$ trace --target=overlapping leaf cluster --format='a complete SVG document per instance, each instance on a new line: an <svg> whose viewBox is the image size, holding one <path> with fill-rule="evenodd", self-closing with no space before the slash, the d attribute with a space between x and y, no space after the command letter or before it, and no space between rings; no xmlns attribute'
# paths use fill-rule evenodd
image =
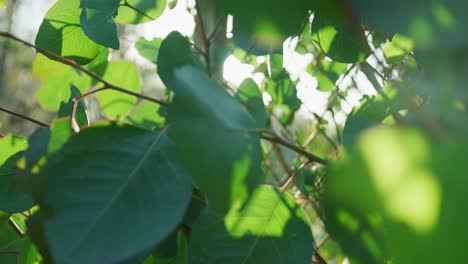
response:
<svg viewBox="0 0 468 264"><path fill-rule="evenodd" d="M43 108L57 112L57 119L47 128L40 128L28 138L9 136L0 139L0 262L41 263L317 263L324 257L348 258L351 263L463 263L468 257L464 248L468 231L464 226L467 200L464 193L467 150L467 107L468 37L464 28L468 6L462 1L380 1L360 0L338 1L196 1L192 11L198 24L193 38L173 32L163 39L140 40L135 44L140 54L156 65L158 74L168 91L169 102L154 100L142 95L138 68L130 61L109 59L109 51L120 47L118 24L133 24L151 21L163 14L169 4L164 0L58 0L49 10L40 27L35 44L39 52L34 60L33 75L43 82L36 95ZM296 53L311 54L312 61L304 71L317 81L316 91L329 95L325 113L308 112L314 121L311 128L300 124L301 110L307 109L299 82L285 67L286 53L282 53L284 40L294 39ZM251 65L264 77L261 81L246 79L237 88L223 81L218 67L229 52ZM352 75L366 77L376 94L363 97L349 114L345 109L348 92L362 91L360 84ZM102 121L90 118L87 102L98 101ZM228 40L223 24L229 14L233 19L233 38ZM316 244L325 231L332 241L333 245ZM335 118L335 113L346 114L346 119L342 125ZM350 78L350 84L343 88L341 84Z"/></svg>

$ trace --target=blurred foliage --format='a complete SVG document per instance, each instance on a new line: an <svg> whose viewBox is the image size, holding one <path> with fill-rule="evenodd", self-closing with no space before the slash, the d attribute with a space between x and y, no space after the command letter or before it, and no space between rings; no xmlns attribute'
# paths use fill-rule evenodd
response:
<svg viewBox="0 0 468 264"><path fill-rule="evenodd" d="M21 263L250 263L463 263L468 257L464 246L468 241L468 229L464 227L467 200L463 194L467 169L468 99L468 36L464 29L468 4L461 0L401 1L348 0L344 1L231 1L101 0L58 0L46 13L37 33L34 44L52 53L35 55L4 32L0 44L0 106L51 124L47 129L0 111L0 134L10 134L0 138L0 262L16 259ZM189 37L177 32L147 40L132 24L144 23L165 15L177 9L194 17L195 30ZM0 15L9 33L19 1L9 0ZM250 70L239 82L227 79L226 71L238 71L224 61L231 61ZM128 60L130 51L140 53Z"/></svg>

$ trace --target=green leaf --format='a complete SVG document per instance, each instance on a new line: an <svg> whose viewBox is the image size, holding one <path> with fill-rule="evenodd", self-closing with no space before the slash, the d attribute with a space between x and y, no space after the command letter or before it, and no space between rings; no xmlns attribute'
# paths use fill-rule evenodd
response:
<svg viewBox="0 0 468 264"><path fill-rule="evenodd" d="M245 202L251 189L255 184L260 175L261 148L258 135L242 132L242 130L256 128L256 122L237 100L229 95L225 90L207 77L205 73L192 66L185 66L175 71L176 82L170 87L177 93L169 110L167 120L171 127L170 135L176 143L177 149L191 171L196 185L206 194L211 205L219 211L226 211L234 204ZM207 147L211 151L206 151Z"/></svg>
<svg viewBox="0 0 468 264"><path fill-rule="evenodd" d="M192 54L191 47L187 39L178 32L174 31L169 34L163 41L160 46L157 64L157 71L160 76L168 87L169 88L174 89L166 84L172 82L174 77L174 69L184 65L195 65L196 63L194 58Z"/></svg>
<svg viewBox="0 0 468 264"><path fill-rule="evenodd" d="M163 129L165 122L165 115L166 109L160 107L160 105L153 102L146 101L142 101L134 107L125 117L123 121L125 123L127 123L137 127L144 128L150 130Z"/></svg>
<svg viewBox="0 0 468 264"><path fill-rule="evenodd" d="M113 61L109 63L104 74L103 79L115 85L119 86L136 93L140 93L140 78L136 65L128 61L118 60L120 61ZM106 90L98 93L98 100L105 115L110 119L118 119L127 113L137 101L136 97L131 95L125 94L121 92L112 90Z"/></svg>
<svg viewBox="0 0 468 264"><path fill-rule="evenodd" d="M358 0L353 0L349 3L358 16L362 18L365 22L374 25L377 29L385 34L393 35L395 33L401 34L413 38L417 44L424 46L451 47L459 47L468 43L468 34L464 26L468 24L468 19L466 12L468 5L466 1L435 0L423 1L424 0L410 1L401 0L389 1Z"/></svg>
<svg viewBox="0 0 468 264"><path fill-rule="evenodd" d="M27 235L20 236L13 226L13 222L15 218L18 218L19 214L14 215L10 215L0 212L0 263L4 263L7 264L11 263L32 264L43 263L41 255L38 252L35 246L31 241Z"/></svg>
<svg viewBox="0 0 468 264"><path fill-rule="evenodd" d="M0 153L0 165L2 164L15 154L27 148L28 144L26 139L9 135L6 136L0 139L0 147L2 151Z"/></svg>
<svg viewBox="0 0 468 264"><path fill-rule="evenodd" d="M4 10L6 7L6 5L5 0L0 0L0 10Z"/></svg>
<svg viewBox="0 0 468 264"><path fill-rule="evenodd" d="M187 249L188 245L187 236L182 231L178 231L173 233L154 250L152 254L147 257L142 264L188 264L188 251Z"/></svg>
<svg viewBox="0 0 468 264"><path fill-rule="evenodd" d="M356 139L360 132L381 122L388 116L401 109L401 104L398 100L398 90L394 88L392 82L387 82L384 88L376 96L366 97L361 100L361 104L353 109L346 121L343 131L343 143L345 147L351 147L355 145Z"/></svg>
<svg viewBox="0 0 468 264"><path fill-rule="evenodd" d="M262 186L256 189L249 202L243 210L239 211L235 208L224 218L208 209L195 224L190 239L190 263L201 263L205 264L218 263L311 263L314 247L314 242L310 228L301 209L297 205L294 199L280 190L270 187Z"/></svg>
<svg viewBox="0 0 468 264"><path fill-rule="evenodd" d="M34 206L34 204L30 196L18 190L13 181L16 168L16 163L19 159L22 156L23 152L18 152L5 161L0 167L0 210L9 213L19 213L25 211L30 208Z"/></svg>
<svg viewBox="0 0 468 264"><path fill-rule="evenodd" d="M176 93L173 102L169 108L167 120L170 127L170 136L176 143L177 150L186 163L192 174L195 183L207 197L210 204L217 210L225 212L234 204L241 204L245 202L251 190L260 176L260 162L262 158L260 144L258 135L244 132L241 130L256 128L257 124L254 119L243 106L222 87L208 77L206 73L195 66L195 62L191 55L189 42L178 33L172 33L162 42L158 64L158 72L165 85Z"/></svg>
<svg viewBox="0 0 468 264"><path fill-rule="evenodd" d="M414 46L414 41L410 38L397 34L393 37L393 38L391 42L387 41L384 48L384 55L388 64L395 64L399 63L413 50Z"/></svg>
<svg viewBox="0 0 468 264"><path fill-rule="evenodd" d="M363 30L358 31L340 18L331 18L327 16L316 15L313 20L311 25L312 39L315 46L334 61L345 63L354 63L364 61L370 53L371 51L369 47Z"/></svg>
<svg viewBox="0 0 468 264"><path fill-rule="evenodd" d="M85 129L69 140L58 153L48 160L45 188L40 204L44 217L41 221L50 252L55 262L60 263L114 263L126 260L150 250L164 239L175 229L182 218L190 200L191 190L190 177L178 160L172 144L164 134L150 132L132 127L104 126ZM63 227L71 227L67 231L63 233Z"/></svg>
<svg viewBox="0 0 468 264"><path fill-rule="evenodd" d="M335 209L325 216L337 215L340 210L346 209L354 214L348 214L347 221L349 227L348 235L355 234L354 239L343 236L344 232L337 230L332 233L333 228L328 222L332 217L327 217L327 228L336 240L341 233L340 244L346 239L349 246L354 241L355 246L354 257L359 252L377 252L376 248L384 252L384 257L389 257L399 263L456 263L463 262L467 253L457 246L462 245L468 230L464 225L464 219L467 197L462 194L467 181L465 176L468 165L464 160L467 154L467 144L463 137L449 135L446 139L433 142L426 136L426 132L410 127L378 127L366 130L357 138L356 149L341 162L337 163L326 177L324 192L325 208L332 203ZM441 243L453 243L454 247L439 247ZM369 262L360 257L360 263L382 263L382 261ZM346 222L346 215L342 214L342 227ZM375 237L374 243L369 243L369 236ZM342 248L351 256L350 248ZM366 216L358 219L357 215Z"/></svg>
<svg viewBox="0 0 468 264"><path fill-rule="evenodd" d="M15 171L18 158L22 155L22 151L26 149L28 145L26 139L15 137L10 135L0 139L0 147L1 151L0 158L0 210L9 213L15 213L22 212L30 208L34 205L30 197L23 193L17 190L13 183L13 175Z"/></svg>
<svg viewBox="0 0 468 264"><path fill-rule="evenodd" d="M255 46L253 50L254 54L259 53L267 53L273 51L281 50L283 42L287 37L299 34L302 26L308 17L308 12L312 7L312 2L307 0L293 0L288 3L287 15L285 15L284 1L278 0L259 0L255 1L241 0L236 1L223 0L213 2L220 11L233 15L233 30L235 42L242 48L248 50L255 42Z"/></svg>
<svg viewBox="0 0 468 264"><path fill-rule="evenodd" d="M80 91L75 87L71 85L71 96L67 103L62 102L58 111L58 117L71 117L73 107L74 103L73 99L81 95ZM83 100L77 103L75 116L76 124L74 124L78 129L79 131L79 127L89 125L89 121L87 116L86 107L86 106Z"/></svg>
<svg viewBox="0 0 468 264"><path fill-rule="evenodd" d="M49 128L39 128L31 135L28 142L29 146L16 163L17 167L14 176L15 183L20 190L33 196L35 196L41 193L42 189L43 178L41 177L40 172L44 167L47 161L47 157L55 152L62 147L65 142L71 137L71 122L69 118L61 118L53 121Z"/></svg>
<svg viewBox="0 0 468 264"><path fill-rule="evenodd" d="M0 252L5 251L17 246L17 244L20 239L19 235L15 231L9 222L10 215L0 211ZM18 260L16 254L12 253L5 254L0 254L0 260L3 263L14 263Z"/></svg>
<svg viewBox="0 0 468 264"><path fill-rule="evenodd" d="M240 85L236 94L236 96L242 103L246 108L257 123L257 128L264 128L266 121L267 117L262 95L256 83L251 79L245 79Z"/></svg>
<svg viewBox="0 0 468 264"><path fill-rule="evenodd" d="M62 102L67 102L71 96L71 90L73 86L82 93L86 91L91 86L91 78L70 66L52 60L41 54L37 54L33 66L33 72L34 76L42 81L42 85L36 94L39 102L44 109L51 111L57 111L59 108Z"/></svg>
<svg viewBox="0 0 468 264"><path fill-rule="evenodd" d="M160 38L153 38L155 39L149 41L144 38L140 38L137 42L136 44L136 48L140 54L142 56L146 58L150 61L155 64L157 64L159 51L160 45L161 47L162 39Z"/></svg>
<svg viewBox="0 0 468 264"><path fill-rule="evenodd" d="M80 24L80 15L81 11L80 7L79 0L59 0L50 8L41 24L35 42L36 46L75 61L79 64L84 65L92 61L98 54L101 50L103 48L86 36Z"/></svg>
<svg viewBox="0 0 468 264"><path fill-rule="evenodd" d="M133 24L142 23L157 19L164 11L166 7L166 0L126 0L125 5L121 5L118 10L118 14L115 18L116 22L124 24Z"/></svg>
<svg viewBox="0 0 468 264"><path fill-rule="evenodd" d="M82 11L80 17L81 26L85 34L95 42L106 47L115 49L119 49L119 40L116 25L113 20L114 15L115 16L120 5L120 0L102 0L98 1L90 0L81 0L81 5Z"/></svg>
<svg viewBox="0 0 468 264"><path fill-rule="evenodd" d="M292 119L294 117L294 113L299 109L302 103L297 96L297 92L295 83L294 83L289 76L277 82L275 82L269 79L266 80L265 85L265 89L272 98L273 105L279 107L281 110L280 117L280 121L284 124L289 123Z"/></svg>
<svg viewBox="0 0 468 264"><path fill-rule="evenodd" d="M283 55L281 54L270 54L268 57L268 72L271 79L275 81L278 81L287 76L287 74L283 66Z"/></svg>
<svg viewBox="0 0 468 264"><path fill-rule="evenodd" d="M316 66L316 68L310 67L312 64L308 67L308 71L312 73L317 80L318 84L318 90L323 91L329 91L335 88L335 84L338 79L346 72L347 68L347 64L337 62L333 61L322 61L320 65Z"/></svg>

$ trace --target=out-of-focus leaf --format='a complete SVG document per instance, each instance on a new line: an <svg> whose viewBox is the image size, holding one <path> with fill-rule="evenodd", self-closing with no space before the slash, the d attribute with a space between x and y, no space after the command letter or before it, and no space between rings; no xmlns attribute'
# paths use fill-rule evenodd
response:
<svg viewBox="0 0 468 264"><path fill-rule="evenodd" d="M156 104L152 102L146 101L142 101L135 106L125 117L122 121L131 125L151 130L162 129L165 123L165 109L161 108L159 104Z"/></svg>
<svg viewBox="0 0 468 264"><path fill-rule="evenodd" d="M135 24L142 23L157 19L164 11L166 7L166 0L126 0L125 4L119 7L117 16L115 17L115 21L119 23L126 24Z"/></svg>
<svg viewBox="0 0 468 264"><path fill-rule="evenodd" d="M391 42L387 42L385 45L384 50L384 55L388 64L396 64L400 62L413 50L414 46L414 41L411 39L407 37L397 34L393 37L393 38Z"/></svg>
<svg viewBox="0 0 468 264"><path fill-rule="evenodd" d="M271 187L261 186L255 190L249 202L244 209L234 208L224 217L218 215L208 208L194 225L190 241L190 263L201 263L205 264L218 263L310 263L314 248L314 243L312 235L302 210L298 207L293 198L279 190Z"/></svg>
<svg viewBox="0 0 468 264"><path fill-rule="evenodd" d="M288 14L286 17L284 12L285 2L278 0L267 0L251 1L243 0L235 1L223 0L214 2L217 8L222 12L233 15L233 26L234 40L242 49L248 50L252 46L251 52L263 55L270 52L274 52L282 49L283 41L289 36L299 34L308 17L308 12L311 8L312 2L305 0L294 0L288 3Z"/></svg>
<svg viewBox="0 0 468 264"><path fill-rule="evenodd" d="M32 207L33 205L31 198L24 193L20 192L15 186L13 182L13 177L16 167L16 163L22 152L27 148L28 144L26 139L8 135L0 140L0 150L1 148L0 156L0 210L9 213L15 213L22 212Z"/></svg>
<svg viewBox="0 0 468 264"><path fill-rule="evenodd" d="M277 109L281 109L280 121L283 123L287 123L291 121L294 114L300 107L302 103L297 96L297 92L295 83L294 83L289 76L277 82L267 79L265 83L265 89L272 98L272 102L274 107L280 107Z"/></svg>
<svg viewBox="0 0 468 264"><path fill-rule="evenodd" d="M162 39L158 38L154 38L153 40L146 40L145 38L141 38L137 41L136 45L136 49L139 51L140 55L146 58L153 63L156 64L158 59L159 49L162 42Z"/></svg>
<svg viewBox="0 0 468 264"><path fill-rule="evenodd" d="M279 54L270 54L268 57L268 72L270 76L271 80L278 81L287 76L287 74L283 67L283 55Z"/></svg>
<svg viewBox="0 0 468 264"><path fill-rule="evenodd" d="M345 147L351 147L355 145L357 136L365 129L378 124L384 120L388 116L401 109L401 104L398 99L398 90L393 87L392 83L388 82L384 88L375 96L367 97L363 98L360 105L354 108L346 121L343 131L343 143Z"/></svg>
<svg viewBox="0 0 468 264"><path fill-rule="evenodd" d="M312 64L307 67L308 72L313 73L313 76L317 79L318 85L318 89L321 91L328 91L332 90L335 86L336 81L346 72L347 68L347 64L337 62L333 61L322 61L321 64L314 67Z"/></svg>
<svg viewBox="0 0 468 264"><path fill-rule="evenodd" d="M251 79L245 79L240 85L236 94L239 99L247 109L252 116L256 120L258 128L264 128L266 121L266 113L265 106L263 102L263 98L261 93L258 87L255 82Z"/></svg>
<svg viewBox="0 0 468 264"><path fill-rule="evenodd" d="M104 74L103 79L111 83L136 93L140 92L140 78L136 65L128 61L119 60L117 61L113 61L109 63ZM110 119L118 119L126 114L137 101L137 97L117 91L111 90L106 90L98 93L98 100L105 115Z"/></svg>
<svg viewBox="0 0 468 264"><path fill-rule="evenodd" d="M326 55L337 62L348 63L355 63L365 60L371 51L368 45L363 29L358 30L350 26L347 21L339 17L333 16L333 19L329 16L324 16L317 14L319 15L314 16L311 27L313 44Z"/></svg>
<svg viewBox="0 0 468 264"><path fill-rule="evenodd" d="M399 33L410 37L414 39L416 43L424 46L455 47L465 45L468 41L468 34L464 28L468 23L468 18L466 12L468 5L467 1L433 0L416 0L412 1L398 0L395 1L351 0L351 6L359 17L363 18L365 22L374 25L380 31L386 34L390 34Z"/></svg>

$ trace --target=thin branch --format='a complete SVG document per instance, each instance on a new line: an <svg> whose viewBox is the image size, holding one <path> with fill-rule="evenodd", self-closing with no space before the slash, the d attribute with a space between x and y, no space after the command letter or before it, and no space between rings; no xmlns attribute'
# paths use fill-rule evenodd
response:
<svg viewBox="0 0 468 264"><path fill-rule="evenodd" d="M271 142L277 143L286 147L302 155L307 158L311 161L319 163L325 165L327 165L327 161L313 154L308 152L305 150L289 142L277 136L263 135L261 135L262 138Z"/></svg>
<svg viewBox="0 0 468 264"><path fill-rule="evenodd" d="M283 170L286 175L286 179L287 179L291 178L293 174L292 173L290 170L289 166L281 150L278 146L277 144L273 144L273 150Z"/></svg>
<svg viewBox="0 0 468 264"><path fill-rule="evenodd" d="M74 61L63 57L42 48L38 47L33 44L19 38L8 32L0 32L0 36L2 36L16 41L34 49L38 52L43 54L55 60L79 70L90 77L104 84L104 86L108 89L119 91L124 93L133 95L133 96L159 104L165 106L169 106L169 103L165 101L140 94L132 92L114 84L110 83L91 71L78 64Z"/></svg>
<svg viewBox="0 0 468 264"><path fill-rule="evenodd" d="M216 34L221 26L221 25L223 21L223 17L222 17L220 18L219 18L217 23L216 24L215 28L212 33L211 32L210 36L208 36L207 40L211 45L211 42L216 35Z"/></svg>
<svg viewBox="0 0 468 264"><path fill-rule="evenodd" d="M301 164L299 168L295 171L293 175L291 175L288 179L280 188L282 190L286 190L289 186L296 178L302 170L304 170L307 166L311 164L312 160L309 160Z"/></svg>
<svg viewBox="0 0 468 264"><path fill-rule="evenodd" d="M142 11L135 7L131 5L126 1L125 0L124 4L123 4L119 6L124 6L129 8L141 15L151 20L156 20L156 18L154 18L148 15Z"/></svg>
<svg viewBox="0 0 468 264"><path fill-rule="evenodd" d="M195 18L197 23L199 31L200 38L203 46L204 51L203 55L205 59L207 71L209 76L211 76L211 70L210 53L209 51L210 47L210 43L207 38L206 31L201 14L201 10L199 4L200 3L196 0L195 6L196 12L197 13Z"/></svg>
<svg viewBox="0 0 468 264"><path fill-rule="evenodd" d="M45 123L32 118L20 113L18 113L0 106L0 111L5 112L9 114L20 118L31 122L36 124L42 127L48 127L49 125Z"/></svg>

